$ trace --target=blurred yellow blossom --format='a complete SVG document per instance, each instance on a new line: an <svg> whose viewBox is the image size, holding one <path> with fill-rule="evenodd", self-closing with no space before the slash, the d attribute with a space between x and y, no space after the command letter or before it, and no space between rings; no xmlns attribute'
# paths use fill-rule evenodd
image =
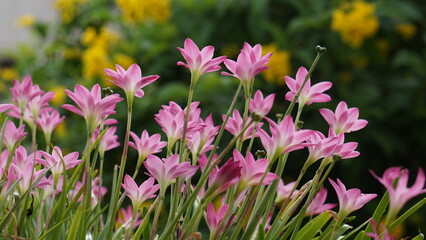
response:
<svg viewBox="0 0 426 240"><path fill-rule="evenodd" d="M64 121L58 125L57 126L55 129L54 134L59 137L61 138L67 136L68 134L68 129L67 129L65 121Z"/></svg>
<svg viewBox="0 0 426 240"><path fill-rule="evenodd" d="M21 27L29 27L33 25L34 25L35 21L35 16L31 14L26 14L20 17L16 20L16 24Z"/></svg>
<svg viewBox="0 0 426 240"><path fill-rule="evenodd" d="M290 75L291 64L290 63L290 56L289 52L284 50L280 50L276 44L270 44L268 45L262 45L262 54L267 54L265 53L273 52L273 53L268 64L270 68L266 70L262 73L265 79L269 82L274 82L280 84L285 84L284 76Z"/></svg>
<svg viewBox="0 0 426 240"><path fill-rule="evenodd" d="M80 40L84 45L88 46L82 53L83 75L86 79L92 79L96 77L104 75L104 68L112 68L113 65L109 57L110 53L110 49L117 43L119 39L119 35L105 27L101 27L98 34L95 29L89 26L83 33Z"/></svg>
<svg viewBox="0 0 426 240"><path fill-rule="evenodd" d="M89 27L85 29L85 30L82 34L80 40L83 45L87 46L91 44L96 40L97 34L96 29L93 27Z"/></svg>
<svg viewBox="0 0 426 240"><path fill-rule="evenodd" d="M110 61L108 57L108 53L106 49L101 46L97 45L95 45L95 46L87 48L87 49L83 51L82 56L83 72L83 76L87 79L92 79L95 77L104 75L104 68L109 68L113 67L113 65Z"/></svg>
<svg viewBox="0 0 426 240"><path fill-rule="evenodd" d="M376 16L374 15L375 7L374 3L369 3L359 0L352 2L345 2L338 8L333 11L332 16L332 20L331 29L339 33L342 40L352 47L357 48L362 44L365 39L374 35L377 31L379 26L379 22Z"/></svg>
<svg viewBox="0 0 426 240"><path fill-rule="evenodd" d="M81 5L86 1L84 0L55 0L54 4L54 8L59 12L61 19L64 23L68 23L72 21L73 20L75 16L79 14Z"/></svg>
<svg viewBox="0 0 426 240"><path fill-rule="evenodd" d="M410 39L417 33L417 29L415 25L408 23L400 23L395 26L395 31L402 36L405 40L409 40Z"/></svg>
<svg viewBox="0 0 426 240"><path fill-rule="evenodd" d="M80 56L81 52L81 50L79 48L75 47L70 47L68 48L64 48L62 52L64 59L69 59L78 58Z"/></svg>
<svg viewBox="0 0 426 240"><path fill-rule="evenodd" d="M1 68L0 71L0 78L7 81L12 81L19 78L18 72L13 68Z"/></svg>
<svg viewBox="0 0 426 240"><path fill-rule="evenodd" d="M66 88L63 86L55 86L49 91L53 91L55 92L54 97L51 101L54 105L58 106L62 106L60 105L64 104L66 97L66 95L64 91Z"/></svg>
<svg viewBox="0 0 426 240"><path fill-rule="evenodd" d="M135 60L131 57L125 54L119 53L114 56L114 60L115 64L117 64L126 69L131 65L135 63Z"/></svg>
<svg viewBox="0 0 426 240"><path fill-rule="evenodd" d="M156 22L165 22L169 20L171 15L170 0L142 0L144 1L136 0L116 0L116 4L122 13L123 19L128 23L139 23L144 21L150 19Z"/></svg>

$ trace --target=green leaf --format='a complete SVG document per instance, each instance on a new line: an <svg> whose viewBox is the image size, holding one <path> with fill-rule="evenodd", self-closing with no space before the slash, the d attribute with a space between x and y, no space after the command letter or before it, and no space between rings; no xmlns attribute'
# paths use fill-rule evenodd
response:
<svg viewBox="0 0 426 240"><path fill-rule="evenodd" d="M377 223L379 222L383 215L389 202L389 197L387 191L382 198L372 216L372 220L373 220ZM371 224L369 223L366 228L363 234L361 231L357 236L356 238L357 240L359 239L366 240L370 238L367 236L365 236L365 232L373 232L373 230ZM360 234L362 234L362 238L359 238Z"/></svg>
<svg viewBox="0 0 426 240"><path fill-rule="evenodd" d="M423 240L424 238L424 236L421 232L420 234L413 238L412 240Z"/></svg>
<svg viewBox="0 0 426 240"><path fill-rule="evenodd" d="M295 240L300 240L313 239L314 237L330 219L332 217L329 211L326 211L316 217L307 223L297 234Z"/></svg>
<svg viewBox="0 0 426 240"><path fill-rule="evenodd" d="M403 214L398 218L391 224L389 225L388 230L390 231L397 226L402 222L405 220L415 212L419 209L425 204L426 204L426 198L423 198L422 200L417 203Z"/></svg>
<svg viewBox="0 0 426 240"><path fill-rule="evenodd" d="M257 240L264 240L265 238L265 229L264 231L265 227L264 224L260 224L259 227L258 231L258 235Z"/></svg>
<svg viewBox="0 0 426 240"><path fill-rule="evenodd" d="M77 235L82 222L82 219L84 215L84 208L81 206L79 206L73 219L67 236L67 240L73 240L77 239Z"/></svg>

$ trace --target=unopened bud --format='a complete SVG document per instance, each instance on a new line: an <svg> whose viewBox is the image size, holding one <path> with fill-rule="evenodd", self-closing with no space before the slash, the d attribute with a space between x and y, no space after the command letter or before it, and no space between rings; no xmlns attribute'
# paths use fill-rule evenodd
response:
<svg viewBox="0 0 426 240"><path fill-rule="evenodd" d="M341 160L343 158L338 154L334 154L333 157L333 161L336 162Z"/></svg>
<svg viewBox="0 0 426 240"><path fill-rule="evenodd" d="M277 120L280 121L283 119L284 115L281 113L277 113L276 116Z"/></svg>
<svg viewBox="0 0 426 240"><path fill-rule="evenodd" d="M304 122L302 121L298 121L297 123L297 127L300 129L302 129L304 125Z"/></svg>
<svg viewBox="0 0 426 240"><path fill-rule="evenodd" d="M105 87L107 88L102 88L102 93L103 97L105 97L113 94L114 93L112 89L109 87Z"/></svg>
<svg viewBox="0 0 426 240"><path fill-rule="evenodd" d="M263 150L257 150L255 153L255 155L257 159L264 158L266 156L266 152Z"/></svg>
<svg viewBox="0 0 426 240"><path fill-rule="evenodd" d="M319 45L317 45L315 49L317 52L317 53L322 54L326 52L327 50L327 48L325 47L323 47Z"/></svg>
<svg viewBox="0 0 426 240"><path fill-rule="evenodd" d="M262 116L258 114L255 112L254 111L251 115L251 118L256 122L260 122L262 120Z"/></svg>
<svg viewBox="0 0 426 240"><path fill-rule="evenodd" d="M199 232L195 232L191 234L192 239L199 240L203 239L202 238L202 234Z"/></svg>

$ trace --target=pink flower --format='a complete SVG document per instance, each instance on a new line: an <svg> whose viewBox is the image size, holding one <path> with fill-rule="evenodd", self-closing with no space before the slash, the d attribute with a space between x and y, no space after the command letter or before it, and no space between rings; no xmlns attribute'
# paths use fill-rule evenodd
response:
<svg viewBox="0 0 426 240"><path fill-rule="evenodd" d="M321 109L319 110L321 114L336 134L342 133L348 133L352 131L357 131L365 127L369 123L365 120L359 119L358 120L359 112L358 108L348 108L345 102L341 101L338 105L334 114L330 109Z"/></svg>
<svg viewBox="0 0 426 240"><path fill-rule="evenodd" d="M64 166L66 170L71 169L83 161L78 159L79 152L73 152L63 156L61 149L59 147L55 146L52 150L51 154L45 152L41 152L41 153L44 158L45 159L40 159L37 161L47 168L50 168L50 172L51 170L53 177L54 175L54 181L58 179L61 174L62 176Z"/></svg>
<svg viewBox="0 0 426 240"><path fill-rule="evenodd" d="M15 80L14 82L14 86L11 88L11 92L13 97L13 101L16 102L18 107L22 110L24 109L28 101L32 100L33 98L42 94L44 92L40 90L40 89L38 85L33 85L31 77L28 75L26 75L20 84L19 81Z"/></svg>
<svg viewBox="0 0 426 240"><path fill-rule="evenodd" d="M242 190L249 186L254 186L260 184L264 185L268 185L274 180L280 178L276 174L268 172L265 177L262 183L260 182L262 176L267 169L269 163L268 159L263 158L255 161L253 156L249 151L244 159L242 154L234 149L233 154L234 161L238 162L241 168L241 174L239 180L239 186Z"/></svg>
<svg viewBox="0 0 426 240"><path fill-rule="evenodd" d="M7 164L8 156L9 158L10 152L7 150L3 150L0 156L0 179L6 179L2 177L5 172L5 168Z"/></svg>
<svg viewBox="0 0 426 240"><path fill-rule="evenodd" d="M351 213L363 207L366 203L375 198L378 194L362 194L360 189L356 188L347 190L344 184L337 178L337 183L330 179L329 180L334 188L337 194L339 203L339 215L342 219Z"/></svg>
<svg viewBox="0 0 426 240"><path fill-rule="evenodd" d="M45 107L49 105L49 103L48 102L54 98L54 96L55 92L51 91L40 95L38 95L33 98L27 103L27 108L31 111L33 118L34 116L38 118L39 112Z"/></svg>
<svg viewBox="0 0 426 240"><path fill-rule="evenodd" d="M251 81L253 80L256 75L269 68L266 64L268 63L272 53L269 53L263 56L262 55L262 49L260 44L256 44L253 48L248 43L244 43L243 49L241 51L238 57L236 62L232 60L228 59L224 60L224 64L229 70L232 74L226 72L222 72L222 75L232 76L239 79L244 85L246 92L250 86Z"/></svg>
<svg viewBox="0 0 426 240"><path fill-rule="evenodd" d="M374 172L370 171L373 176L387 189L389 196L389 216L395 217L402 208L410 199L422 194L426 193L425 182L425 175L423 170L419 167L418 173L416 179L414 183L411 187L408 187L409 170L405 169L404 170L400 167L391 167L386 170L383 174L382 178L378 177ZM394 185L395 180L399 177L398 182Z"/></svg>
<svg viewBox="0 0 426 240"><path fill-rule="evenodd" d="M206 195L207 196L211 194L214 196L227 190L231 186L237 183L241 174L241 168L238 162L228 160L221 168L215 167L212 171L209 176L208 183L209 186L207 190ZM198 161L203 170L206 165L205 159L200 158Z"/></svg>
<svg viewBox="0 0 426 240"><path fill-rule="evenodd" d="M82 116L85 118L87 127L90 132L94 131L101 123L103 119L107 117L108 115L115 114L115 108L116 104L122 100L117 94L113 94L105 97L106 98L101 98L101 90L100 86L96 83L90 91L81 85L76 85L73 92L66 90L65 91L70 98L76 103L78 107L69 104L65 104L61 107Z"/></svg>
<svg viewBox="0 0 426 240"><path fill-rule="evenodd" d="M345 139L343 133L341 133L336 136L336 135L331 128L329 131L329 137L336 137L336 146L333 152L341 157L341 159L347 159L356 157L360 155L361 154L357 151L354 150L357 148L358 144L357 142L352 142L344 143Z"/></svg>
<svg viewBox="0 0 426 240"><path fill-rule="evenodd" d="M148 133L145 129L142 133L140 139L135 133L131 132L130 133L131 137L132 136L134 142L129 142L129 146L137 150L138 152L139 157L142 161L146 159L147 156L157 153L161 152L163 147L164 148L167 144L167 142L161 141L161 135L159 134L155 134L151 136L150 137Z"/></svg>
<svg viewBox="0 0 426 240"><path fill-rule="evenodd" d="M116 224L119 226L122 226L123 224L127 224L125 227L128 228L130 227L130 224L127 223L129 223L133 216L133 210L131 205L128 205L127 208L120 208L118 212L116 220ZM137 228L142 222L141 216L139 212L136 215L135 221L134 224L134 228Z"/></svg>
<svg viewBox="0 0 426 240"><path fill-rule="evenodd" d="M13 163L18 167L22 169L24 168L26 164L34 164L34 162L38 162L41 159L42 151L37 151L28 155L26 149L21 145L19 146L18 146L12 159L12 163Z"/></svg>
<svg viewBox="0 0 426 240"><path fill-rule="evenodd" d="M119 146L121 144L117 141L118 137L115 133L116 133L117 127L113 126L108 128L103 136L100 141L98 146L101 157L105 152L115 148ZM92 138L92 144L95 142L98 137L100 133L100 129L96 128Z"/></svg>
<svg viewBox="0 0 426 240"><path fill-rule="evenodd" d="M43 176L41 181L47 183L39 188L43 189L43 199L45 199L49 196L52 197L52 195L56 195L62 192L63 188L63 176L60 176L56 183L55 184L54 181L53 175L50 175L48 178L44 177Z"/></svg>
<svg viewBox="0 0 426 240"><path fill-rule="evenodd" d="M8 120L5 125L4 131L2 134L0 131L0 136L3 136L3 143L7 148L10 152L12 152L14 145L18 142L25 136L28 134L24 132L25 126L26 125L22 125L17 128L13 122L9 120Z"/></svg>
<svg viewBox="0 0 426 240"><path fill-rule="evenodd" d="M103 186L99 185L99 177L95 177L91 182L92 189L90 203L91 203L91 207L92 209L97 206L98 203L99 205L99 200L103 198L107 192L107 188ZM75 187L73 191L72 192L72 199L76 196L80 189L84 186L84 182L77 182ZM83 200L83 196L79 196L78 202L80 202ZM84 176L83 179L85 179Z"/></svg>
<svg viewBox="0 0 426 240"><path fill-rule="evenodd" d="M310 77L305 84L303 88L297 101L302 105L309 105L312 103L317 102L317 103L330 101L331 99L329 95L322 93L331 88L332 84L331 82L322 82L311 86ZM285 76L285 81L290 90L285 97L287 101L292 101L297 92L298 92L308 73L308 72L304 67L300 67L296 75L296 80L288 76Z"/></svg>
<svg viewBox="0 0 426 240"><path fill-rule="evenodd" d="M306 211L306 215L309 216L321 214L323 212L331 209L333 208L338 204L325 204L325 201L327 197L327 191L325 188L321 188L319 192L316 195L308 207Z"/></svg>
<svg viewBox="0 0 426 240"><path fill-rule="evenodd" d="M199 130L192 133L188 135L188 148L191 150L193 158L195 158L196 158L197 154L199 155L211 150L213 147L211 144L214 140L217 134L220 127L219 125L215 127L213 121L211 113L204 121L200 118L198 123L202 126Z"/></svg>
<svg viewBox="0 0 426 240"><path fill-rule="evenodd" d="M290 196L291 191L296 183L295 181L285 184L284 183L282 179L280 179L277 189L277 195L275 201L276 202L278 203L284 201L284 200L289 198ZM291 198L292 198L297 194L298 190L295 190L292 195Z"/></svg>
<svg viewBox="0 0 426 240"><path fill-rule="evenodd" d="M243 130L244 126L244 122L242 117L238 110L234 110L232 116L228 118L228 120L225 126L225 129L235 136L236 136ZM242 140L246 140L252 138L253 134L254 128L255 123L252 123L246 130L243 134L242 136ZM247 117L246 123L249 123L252 119L251 117ZM260 122L257 126L260 127L264 124ZM254 137L258 137L258 133L255 133ZM225 119L225 115L223 115L222 118Z"/></svg>
<svg viewBox="0 0 426 240"><path fill-rule="evenodd" d="M25 193L33 183L34 182L46 171L46 169L42 169L37 171L35 171L35 166L34 168L33 162L27 162L23 167L16 165L13 161L10 165L10 166L8 174L8 178L15 181L19 179L18 188L19 192L21 195ZM37 187L41 187L48 184L48 182L44 181L40 181L34 186Z"/></svg>
<svg viewBox="0 0 426 240"><path fill-rule="evenodd" d="M218 66L226 59L226 56L221 56L213 59L214 47L210 46L206 46L200 51L198 47L191 39L187 38L184 43L184 49L178 47L178 49L181 53L185 59L186 63L179 61L176 65L182 65L189 69L190 69L191 73L199 76L205 73L219 70L222 67Z"/></svg>
<svg viewBox="0 0 426 240"><path fill-rule="evenodd" d="M190 163L188 162L179 163L179 154L175 154L169 157L161 159L154 155L150 155L144 163L145 166L149 173L148 175L153 177L159 182L161 191L165 191L172 182L176 178L181 175L186 175L184 176L189 177L188 175L194 174L196 169L198 169L198 166L190 166Z"/></svg>
<svg viewBox="0 0 426 240"><path fill-rule="evenodd" d="M306 166L309 166L318 160L323 159L321 158L332 156L335 152L336 147L337 143L338 140L336 136L330 136L326 138L322 133L317 131L313 131L309 138L305 141L308 143L313 145L307 146L307 147L309 151L309 156L307 161Z"/></svg>
<svg viewBox="0 0 426 240"><path fill-rule="evenodd" d="M157 75L151 75L146 77L142 77L142 72L140 67L136 64L132 64L127 70L116 64L116 71L109 69L104 69L107 76L108 76L114 79L109 81L113 83L125 91L127 99L133 99L133 95L141 99L144 95L142 88L150 84L158 79L160 77Z"/></svg>
<svg viewBox="0 0 426 240"><path fill-rule="evenodd" d="M255 94L253 99L250 99L250 102L249 109L251 113L255 113L262 117L262 118L268 114L272 107L274 102L275 94L272 94L264 98L262 92L258 89L255 93Z"/></svg>
<svg viewBox="0 0 426 240"><path fill-rule="evenodd" d="M371 237L375 240L395 240L396 238L396 236L394 235L390 235L387 230L385 226L382 223L380 228L385 230L381 233L380 234L376 223L372 218L370 221L370 223L373 229L374 233L367 233L364 235Z"/></svg>
<svg viewBox="0 0 426 240"><path fill-rule="evenodd" d="M58 111L53 109L49 110L50 109L46 109L42 111L41 110L40 116L37 120L37 124L42 130L46 137L47 136L51 136L51 135L53 131L58 125L62 123L65 117L60 117L60 115Z"/></svg>
<svg viewBox="0 0 426 240"><path fill-rule="evenodd" d="M226 223L221 226L223 227L219 229L219 226L224 220L226 213L228 210L228 204L223 204L216 213L214 206L211 202L207 207L206 212L206 218L207 224L209 228L211 237L221 233L226 229L234 222L236 217L231 217Z"/></svg>
<svg viewBox="0 0 426 240"><path fill-rule="evenodd" d="M0 104L0 113L2 113L11 109L16 105L10 104Z"/></svg>
<svg viewBox="0 0 426 240"><path fill-rule="evenodd" d="M140 208L142 203L149 199L156 197L155 193L157 192L160 187L158 184L154 184L154 178L151 177L149 178L139 186L135 183L135 182L130 176L126 174L124 178L124 182L122 185L123 188L126 192L127 196L131 199L132 203L134 209L138 209Z"/></svg>
<svg viewBox="0 0 426 240"><path fill-rule="evenodd" d="M182 108L177 104L171 101L168 106L162 105L163 109L160 110L158 114L155 115L155 120L162 128L163 132L167 135L169 148L175 144L175 142L183 137L183 129L185 116L186 112L186 108L182 110ZM199 124L200 109L198 108L199 102L191 103L189 119L187 127L187 136L194 132L199 130L203 126Z"/></svg>
<svg viewBox="0 0 426 240"><path fill-rule="evenodd" d="M268 155L268 159L271 161L275 160L278 157L286 152L288 152L304 148L307 145L303 143L312 134L312 130L302 130L296 131L295 128L292 117L290 115L286 115L282 121L277 124L268 118L266 118L270 125L271 137L262 129L258 129L259 134L262 144Z"/></svg>

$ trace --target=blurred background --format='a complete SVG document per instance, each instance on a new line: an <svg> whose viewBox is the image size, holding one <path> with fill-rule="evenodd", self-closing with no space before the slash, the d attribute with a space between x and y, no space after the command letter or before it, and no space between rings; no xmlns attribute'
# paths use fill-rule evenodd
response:
<svg viewBox="0 0 426 240"><path fill-rule="evenodd" d="M426 134L426 5L423 0L402 1L398 0L362 1L302 0L131 0L2 0L0 5L0 94L2 103L10 100L9 89L14 79L20 80L28 73L43 90L57 91L53 102L58 108L69 100L62 90L72 89L76 83L91 87L95 82L115 89L105 78L103 70L118 64L126 68L136 62L142 67L143 75L157 74L162 77L154 84L145 89L145 97L135 102L136 111L132 130L138 134L145 128L151 133L160 132L160 128L152 119L161 106L172 100L185 105L190 75L186 68L175 66L183 58L175 47L183 47L184 38L192 38L200 47L213 44L216 56L225 55L232 59L236 58L244 42L252 44L261 43L264 53L274 52L269 64L270 68L256 79L255 88L267 93L277 93L276 104L270 116L284 112L289 103L283 99L288 90L283 79L284 75L294 76L300 65L309 68L316 54L315 47L318 43L328 49L311 78L313 82L332 81L333 87L328 92L333 98L332 102L308 106L302 116L306 128L313 128L326 133L328 127L317 110L325 107L334 110L340 100L346 101L350 107L359 107L361 118L370 121L365 129L348 135L347 140L359 142L360 157L343 161L337 165L332 177L339 177L349 188L358 187L364 192L385 192L367 170L372 170L380 176L387 167L403 166L409 169L413 180L419 168L425 168ZM213 113L217 124L228 107L239 80L211 73L199 80L194 99L202 102L203 116ZM54 133L54 143L70 151L82 151L84 142L79 138L84 131L84 121L78 116L62 110L67 119ZM426 232L426 214L424 208L398 230L412 236L420 230ZM291 155L284 178L287 182L295 179L307 152ZM119 159L120 148L107 156L110 170ZM125 118L125 106L121 102L116 118L122 123ZM122 138L125 126L120 123L118 135ZM131 150L132 157L136 160L136 151Z"/></svg>

